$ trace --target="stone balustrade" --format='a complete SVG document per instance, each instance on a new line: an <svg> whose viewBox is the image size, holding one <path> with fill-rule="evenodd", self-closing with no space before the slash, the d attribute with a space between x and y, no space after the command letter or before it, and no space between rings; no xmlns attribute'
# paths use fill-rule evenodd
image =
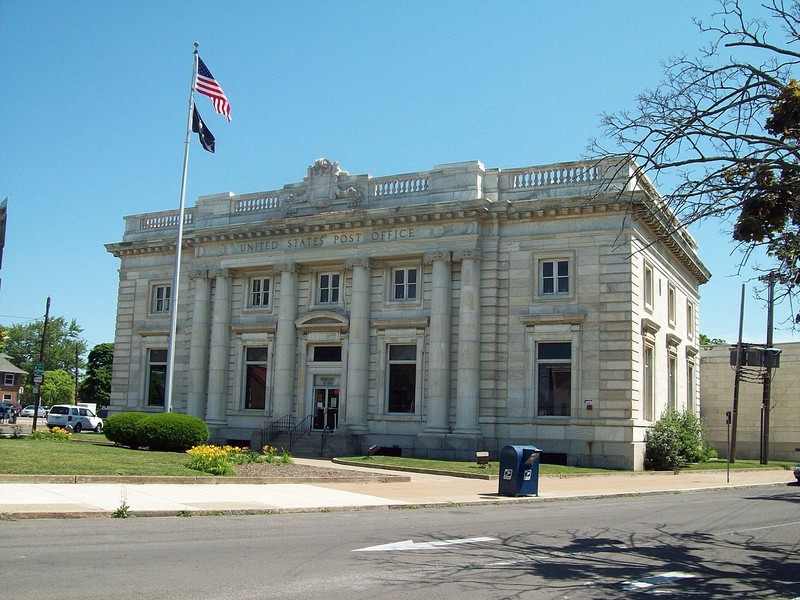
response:
<svg viewBox="0 0 800 600"><path fill-rule="evenodd" d="M430 171L374 178L368 175L352 176L342 171L308 177L300 183L286 185L283 189L243 195L226 193L198 198L196 207L185 210L185 226L202 227L225 223L229 224L244 223L252 219L254 214L267 218L309 215L319 210L348 210L367 203L371 209L413 204L432 204L463 199L484 197L491 200L506 201L590 194L594 190L614 191L629 188L633 179L646 191L652 189L645 177L639 177L634 163L629 160L607 161L580 161L510 169L487 169L478 161L439 165ZM157 231L178 227L178 210L126 217L126 239L146 237Z"/></svg>

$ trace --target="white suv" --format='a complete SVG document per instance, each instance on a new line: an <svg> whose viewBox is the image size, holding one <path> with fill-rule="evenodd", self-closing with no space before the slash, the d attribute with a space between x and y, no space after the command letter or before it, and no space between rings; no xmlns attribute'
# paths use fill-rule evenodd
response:
<svg viewBox="0 0 800 600"><path fill-rule="evenodd" d="M47 424L48 428L59 427L66 429L71 428L75 433L79 433L83 430L93 430L98 433L102 432L103 428L103 420L95 415L90 409L71 405L55 405L50 408L47 418Z"/></svg>

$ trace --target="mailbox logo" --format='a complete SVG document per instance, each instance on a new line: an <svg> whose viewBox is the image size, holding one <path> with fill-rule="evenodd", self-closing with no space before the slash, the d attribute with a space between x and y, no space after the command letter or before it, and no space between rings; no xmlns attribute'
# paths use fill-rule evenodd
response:
<svg viewBox="0 0 800 600"><path fill-rule="evenodd" d="M531 470L525 470L524 473L523 478L526 482L527 481L531 480L532 473Z"/></svg>
<svg viewBox="0 0 800 600"><path fill-rule="evenodd" d="M511 480L513 475L513 469L505 469L503 475L503 479L506 480Z"/></svg>

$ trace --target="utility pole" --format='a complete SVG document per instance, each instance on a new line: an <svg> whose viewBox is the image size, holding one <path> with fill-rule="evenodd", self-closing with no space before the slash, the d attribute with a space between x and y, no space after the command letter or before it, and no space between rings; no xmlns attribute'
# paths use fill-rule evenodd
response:
<svg viewBox="0 0 800 600"><path fill-rule="evenodd" d="M768 299L767 332L765 354L765 363L766 367L763 379L762 398L761 425L761 441L760 464L768 465L769 457L769 438L770 416L771 390L772 361L766 361L766 353L772 348L773 342L773 312L775 276L774 272L769 274L768 279Z"/></svg>
<svg viewBox="0 0 800 600"><path fill-rule="evenodd" d="M738 418L738 412L739 390L741 376L742 358L742 343L745 293L745 285L742 283L740 306L740 315L735 370L733 401L731 415L731 433L729 451L729 463L735 463L736 447L736 438Z"/></svg>
<svg viewBox="0 0 800 600"><path fill-rule="evenodd" d="M47 299L46 306L40 350L39 361L39 366L41 366L43 376L47 329L48 325L51 299L48 295ZM35 407L32 428L34 432L37 428L38 413L41 405L41 382L38 384L34 383L34 385L37 389Z"/></svg>

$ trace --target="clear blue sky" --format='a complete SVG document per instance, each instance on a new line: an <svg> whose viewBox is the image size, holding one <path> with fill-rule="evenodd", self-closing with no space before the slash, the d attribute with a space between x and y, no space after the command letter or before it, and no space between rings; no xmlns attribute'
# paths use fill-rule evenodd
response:
<svg viewBox="0 0 800 600"><path fill-rule="evenodd" d="M89 345L113 341L119 262L104 250L104 243L121 241L125 215L178 208L194 41L200 42L200 54L224 89L232 107L232 123L214 113L207 98L198 95L197 106L217 141L217 154L205 153L192 136L186 206L193 206L197 196L228 191L241 194L276 189L301 179L316 158L327 157L352 174L382 175L427 170L440 163L480 159L488 168L507 168L582 159L590 138L599 135L600 114L632 107L636 94L658 83L666 57L694 51L704 42L690 18L707 17L717 4L691 1L654 2L611 0L603 2L352 1L332 2L274 1L89 1L0 0L0 137L0 198L9 197L7 238L0 279L0 322L7 325L43 317L47 295L52 297L51 314L77 320ZM737 338L740 291L751 274L737 275L739 258L720 226L712 223L691 230L701 245L700 255L714 276L701 290L701 332L733 342ZM763 342L766 330L766 309L747 286L745 341ZM775 341L800 340L785 328L776 330ZM775 321L788 317L784 308Z"/></svg>

